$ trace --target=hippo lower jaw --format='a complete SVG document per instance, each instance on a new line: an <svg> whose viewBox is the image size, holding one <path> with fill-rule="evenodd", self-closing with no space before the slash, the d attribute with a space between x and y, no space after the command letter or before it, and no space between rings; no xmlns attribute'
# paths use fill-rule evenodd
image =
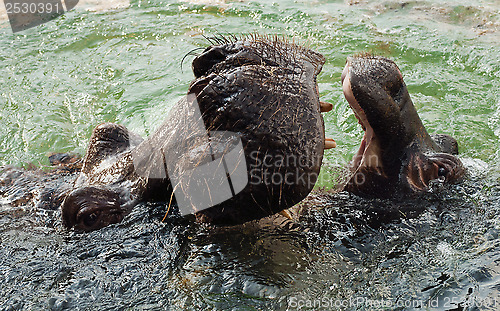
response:
<svg viewBox="0 0 500 311"><path fill-rule="evenodd" d="M378 138L368 120L365 113L355 98L352 91L350 80L348 76L349 68L347 64L342 74L341 81L345 97L348 102L364 132L364 134L358 151L354 156L349 166L355 175L361 167L368 167L383 176L383 165L380 160L381 154L381 149Z"/></svg>

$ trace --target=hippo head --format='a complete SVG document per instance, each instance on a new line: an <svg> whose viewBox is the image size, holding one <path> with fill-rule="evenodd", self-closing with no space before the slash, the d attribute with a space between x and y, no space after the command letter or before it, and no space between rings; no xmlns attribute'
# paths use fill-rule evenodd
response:
<svg viewBox="0 0 500 311"><path fill-rule="evenodd" d="M447 135L430 136L423 125L411 100L401 72L394 62L386 58L367 55L349 57L341 77L344 95L355 114L365 133L358 151L351 163L353 174L345 189L359 195L377 197L392 197L409 193L416 193L429 190L431 180L439 180L443 182L453 182L459 180L465 172L461 161L454 156L458 151L458 145L455 139Z"/></svg>
<svg viewBox="0 0 500 311"><path fill-rule="evenodd" d="M320 102L316 77L320 72L325 60L321 54L278 38L254 35L236 40L224 38L215 40L222 41L207 48L193 60L192 66L196 79L191 83L189 92L196 96L206 127L210 131L231 131L240 135L246 160L248 182L244 189L230 199L195 214L200 221L216 224L231 225L262 218L279 212L294 205L306 197L312 189L318 177L324 150L328 145L324 135L324 123L320 113L328 110L331 105Z"/></svg>
<svg viewBox="0 0 500 311"><path fill-rule="evenodd" d="M63 224L69 228L73 228L78 231L91 231L99 229L112 224L121 222L130 211L125 204L121 204L120 193L107 188L94 186L88 186L75 189L66 197L63 205L62 214Z"/></svg>
<svg viewBox="0 0 500 311"><path fill-rule="evenodd" d="M135 192L141 191L143 181L135 176L130 158L131 156L129 150L142 142L142 138L128 130L123 126L111 123L104 123L97 126L93 131L80 174L73 186L73 190L66 195L61 207L63 223L67 228L73 228L78 231L93 231L114 223L120 222L131 210L136 201L137 196Z"/></svg>

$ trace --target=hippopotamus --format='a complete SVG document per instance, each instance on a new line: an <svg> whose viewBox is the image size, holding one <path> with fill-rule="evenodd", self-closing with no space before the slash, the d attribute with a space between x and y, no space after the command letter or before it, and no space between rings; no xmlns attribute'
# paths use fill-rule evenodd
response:
<svg viewBox="0 0 500 311"><path fill-rule="evenodd" d="M383 198L403 198L428 192L432 189L432 182L451 183L459 181L465 174L464 166L456 156L458 152L458 143L452 136L441 134L429 135L424 126L411 100L401 72L398 67L392 60L382 57L363 54L348 58L341 77L344 95L364 131L364 136L358 151L350 163L352 174L344 189L359 196Z"/></svg>
<svg viewBox="0 0 500 311"><path fill-rule="evenodd" d="M192 67L195 77L187 92L189 96L175 104L164 123L146 140L127 130L124 126L106 122L98 126L93 131L80 174L62 205L63 222L66 227L86 231L95 230L122 220L139 201L166 202L169 208L177 203L174 191L187 185L174 181L168 173L194 169L208 156L214 161L220 158L229 142L216 133L234 133L227 139L241 142L244 152L246 185L229 199L205 209L192 211L198 221L219 225L234 225L272 215L292 206L307 196L314 186L320 170L324 149L334 147L336 142L326 137L321 113L333 109L331 104L320 101L316 78L326 60L320 53L280 39L251 36L237 39L219 38L192 61ZM185 108L195 103L199 108L208 139L201 139L187 119L194 114ZM176 157L176 161L165 172L166 157ZM144 157L137 162L137 153ZM227 165L219 160L220 165Z"/></svg>

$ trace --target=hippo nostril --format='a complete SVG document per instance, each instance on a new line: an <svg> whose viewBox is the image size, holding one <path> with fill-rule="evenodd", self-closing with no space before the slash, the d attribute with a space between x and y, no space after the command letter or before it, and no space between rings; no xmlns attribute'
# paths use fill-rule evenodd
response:
<svg viewBox="0 0 500 311"><path fill-rule="evenodd" d="M445 168L441 167L438 170L438 176L443 177L445 177L447 174L447 170Z"/></svg>
<svg viewBox="0 0 500 311"><path fill-rule="evenodd" d="M192 63L192 68L196 78L206 75L215 65L225 60L228 54L226 50L220 47L210 47L212 48L207 48L207 50L199 56L194 59Z"/></svg>

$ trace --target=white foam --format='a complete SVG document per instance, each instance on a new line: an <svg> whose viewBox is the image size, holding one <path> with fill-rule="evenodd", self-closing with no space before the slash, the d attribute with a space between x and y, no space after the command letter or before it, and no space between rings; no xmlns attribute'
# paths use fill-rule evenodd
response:
<svg viewBox="0 0 500 311"><path fill-rule="evenodd" d="M75 9L83 9L91 11L101 12L105 11L112 10L127 8L131 5L129 0L79 0L79 2Z"/></svg>
<svg viewBox="0 0 500 311"><path fill-rule="evenodd" d="M227 1L225 0L179 0L179 2L184 2L194 4L207 5L218 6L222 6L226 5Z"/></svg>

